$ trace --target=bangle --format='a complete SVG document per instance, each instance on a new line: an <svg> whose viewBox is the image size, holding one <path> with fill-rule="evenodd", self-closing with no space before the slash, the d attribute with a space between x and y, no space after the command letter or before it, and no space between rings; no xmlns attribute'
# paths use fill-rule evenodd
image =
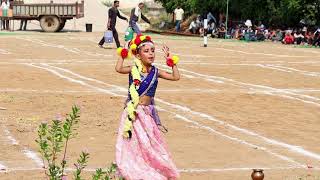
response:
<svg viewBox="0 0 320 180"><path fill-rule="evenodd" d="M179 62L179 57L175 55L171 57L167 57L167 59L166 63L169 67L173 67L175 65Z"/></svg>
<svg viewBox="0 0 320 180"><path fill-rule="evenodd" d="M130 57L128 49L123 48L119 47L117 50L117 54L123 58L124 59L128 58L129 55Z"/></svg>

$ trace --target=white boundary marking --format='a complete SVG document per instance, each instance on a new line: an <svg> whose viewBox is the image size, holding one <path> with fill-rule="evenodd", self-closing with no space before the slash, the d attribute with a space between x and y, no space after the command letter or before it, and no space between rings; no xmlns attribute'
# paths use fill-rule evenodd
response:
<svg viewBox="0 0 320 180"><path fill-rule="evenodd" d="M304 156L307 156L316 159L320 159L320 155L317 154L309 151L307 151L300 147L298 147L284 143L258 135L258 134L235 126L222 121L216 119L209 115L191 110L190 108L172 104L157 98L156 100L159 102L163 103L181 111L188 112L199 117L200 117L213 121L230 128L239 132L241 132L247 135L260 138L266 142L272 144L282 147L288 150ZM83 81L81 81L75 80L69 77L64 76L56 71L52 69L34 65L31 65L31 66L42 69L46 70L64 79L66 79L73 82L83 84ZM78 77L82 77L86 79L94 80L94 79L82 76L72 72L73 75L77 75ZM90 86L95 89L98 88L91 85L90 85ZM103 91L109 94L112 94L108 91ZM116 95L118 96L127 97L124 95ZM63 70L71 72L70 70ZM95 81L100 82L99 80L95 80ZM62 68L58 68L62 70L64 69Z"/></svg>
<svg viewBox="0 0 320 180"><path fill-rule="evenodd" d="M195 168L185 169L179 170L179 172L192 173L200 173L217 172L234 171L252 171L254 169L272 170L282 170L299 169L306 169L308 168L300 167L276 167L272 168L268 167L246 167L244 168L228 168L220 169L216 168L208 169L199 169ZM311 168L311 170L320 170L319 168Z"/></svg>
<svg viewBox="0 0 320 180"><path fill-rule="evenodd" d="M41 158L39 158L37 154L34 152L25 147L23 147L23 154L34 162L40 167L44 166L43 165ZM13 145L19 145L19 142L14 138L12 136L10 132L7 127L3 126L4 132L7 138L11 143Z"/></svg>
<svg viewBox="0 0 320 180"><path fill-rule="evenodd" d="M192 65L205 65L226 66L259 66L265 68L269 68L265 66L272 65L276 65L280 66L284 64L305 64L316 65L320 64L320 61L294 61L290 62L282 61L250 61L244 60L246 61L241 61L238 63L225 63L217 62L205 61L194 59L196 60L184 60L179 63L179 64ZM15 64L32 63L36 63L57 64L73 64L82 65L78 63L90 63L91 66L93 62L94 63L98 65L102 64L107 65L115 65L116 61L112 55L109 55L113 57L111 59L107 59L101 60L101 58L86 58L82 60L76 59L39 59L35 58L35 59L26 58L22 59L20 58L16 59L12 59L13 61L14 62L9 61L3 62L5 61L1 61L0 64ZM14 61L19 61L17 62Z"/></svg>
<svg viewBox="0 0 320 180"><path fill-rule="evenodd" d="M50 44L38 39L32 38L33 39L19 37L15 37L18 39L27 41L42 45L44 47L48 47L62 49L68 52L74 53L75 54L79 54L83 53L90 56L101 57L99 56L106 57L112 57L112 55L100 54L100 53L85 51L86 50L81 50L78 48L70 48L63 46L65 45Z"/></svg>
<svg viewBox="0 0 320 180"><path fill-rule="evenodd" d="M179 172L184 173L202 173L217 172L236 171L251 171L254 169L273 170L281 170L300 169L307 169L309 168L301 167L242 167L238 168L193 168L183 168L178 170ZM9 169L1 170L0 169L0 173L6 173L24 171L42 171L45 169L41 168L7 168ZM95 168L91 167L90 168L86 168L82 170L85 172L94 172L100 167ZM66 168L67 173L68 172L73 172L77 170L74 168ZM319 171L320 169L318 168L310 168L310 170L314 170Z"/></svg>
<svg viewBox="0 0 320 180"><path fill-rule="evenodd" d="M68 52L74 53L75 54L79 54L79 50L76 48L68 48L63 45L50 44L38 39L32 38L28 39L30 38L22 37L16 37L17 39L22 40L28 41L33 43L42 45L44 47L48 47L62 49Z"/></svg>
<svg viewBox="0 0 320 180"><path fill-rule="evenodd" d="M199 78L210 82L223 83L234 86L246 88L257 92L263 92L266 94L275 96L279 96L287 99L291 99L301 101L305 103L312 104L318 106L320 106L320 98L315 97L308 95L299 94L281 89L279 89L263 85L259 85L247 83L240 82L235 80L223 77L208 75L202 74L188 70L179 67L179 71L189 73ZM157 65L167 68L167 66L160 64Z"/></svg>
<svg viewBox="0 0 320 180"><path fill-rule="evenodd" d="M305 166L295 161L290 158L273 152L264 147L255 145L256 144L249 143L246 141L233 137L226 135L208 126L201 125L200 123L193 121L188 119L183 116L176 114L176 116L175 117L189 123L191 123L196 126L202 129L204 129L216 134L232 141L238 142L238 143L246 145L250 147L258 149L266 152L285 161L291 162L292 163L299 167L303 167Z"/></svg>
<svg viewBox="0 0 320 180"><path fill-rule="evenodd" d="M54 74L63 79L65 79L71 82L77 83L90 88L97 90L99 92L105 92L115 96L120 96L108 90L96 87L89 84L83 81L70 78L71 77L64 76L56 71L51 69L39 66L38 66L31 64L25 64L36 68L38 68L43 69L48 71Z"/></svg>
<svg viewBox="0 0 320 180"><path fill-rule="evenodd" d="M174 92L175 93L187 93L191 94L204 93L212 93L217 94L221 93L236 94L259 94L273 93L278 91L266 91L262 92L250 91L245 91L241 90L237 91L232 90L228 91L229 90L213 89L203 89L199 88L183 89L184 88L176 89L163 89L159 88L158 90L157 88L157 92L168 93ZM19 89L21 88L13 89L9 88L7 89L0 89L0 92L14 92L21 93L19 92L28 93L51 94L60 94L81 93L87 93L98 94L103 92L98 92L94 90L54 90L24 89ZM301 93L320 93L320 89L280 89L282 90L290 92ZM103 88L111 92L118 93L124 92L124 90L120 90L117 88L107 88L109 89Z"/></svg>
<svg viewBox="0 0 320 180"><path fill-rule="evenodd" d="M318 72L313 72L300 70L293 68L287 67L276 65L267 65L267 66L275 68L279 68L277 69L282 70L289 72L298 72L298 73L303 75L316 77L320 77L320 73Z"/></svg>
<svg viewBox="0 0 320 180"><path fill-rule="evenodd" d="M3 162L0 161L0 172L5 171L8 169L7 167L2 164L1 163Z"/></svg>
<svg viewBox="0 0 320 180"><path fill-rule="evenodd" d="M273 54L269 53L258 53L260 52L255 53L251 52L247 52L239 50L227 49L228 48L215 47L215 49L218 49L226 51L234 52L243 54L248 55L257 55L270 56L277 57L288 58L295 57L300 58L307 57L312 58L310 57L314 58L314 56L304 56L288 55Z"/></svg>
<svg viewBox="0 0 320 180"><path fill-rule="evenodd" d="M4 128L4 132L7 138L11 143L13 145L17 145L20 143L18 141L11 136L11 134L7 128Z"/></svg>
<svg viewBox="0 0 320 180"><path fill-rule="evenodd" d="M0 89L0 92L16 92L35 93L95 93L93 94L101 93L93 90L44 90L26 89L21 89L17 88L19 89ZM172 93L170 92L181 93L220 93L224 93L227 91L222 91L218 89L202 89L198 88L186 89L159 89L161 88L157 89L157 92ZM120 90L116 88L111 88L109 89L105 89L113 92L125 92L122 90Z"/></svg>
<svg viewBox="0 0 320 180"><path fill-rule="evenodd" d="M275 67L269 65L257 64L256 66L267 69L277 70L278 71L285 72L289 72L290 74L291 71L286 70Z"/></svg>
<svg viewBox="0 0 320 180"><path fill-rule="evenodd" d="M34 151L30 150L25 147L23 151L23 152L26 156L34 161L39 167L43 167L44 165L42 160Z"/></svg>
<svg viewBox="0 0 320 180"><path fill-rule="evenodd" d="M0 49L0 54L7 55L12 54L12 53L4 49Z"/></svg>

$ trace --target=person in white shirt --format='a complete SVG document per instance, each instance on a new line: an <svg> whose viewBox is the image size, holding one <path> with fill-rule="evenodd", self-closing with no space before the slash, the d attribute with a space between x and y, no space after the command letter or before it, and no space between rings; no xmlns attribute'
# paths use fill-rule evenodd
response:
<svg viewBox="0 0 320 180"><path fill-rule="evenodd" d="M143 12L141 12L144 7L144 2L142 1L140 1L137 7L133 8L131 11L131 13L129 22L129 26L132 27L132 28L136 34L140 35L141 33L141 32L137 24L137 22L141 19L148 23L149 24L151 24L150 20L141 13Z"/></svg>
<svg viewBox="0 0 320 180"><path fill-rule="evenodd" d="M183 19L184 10L179 6L174 10L174 14L176 25L176 32L180 32L180 26L181 22Z"/></svg>
<svg viewBox="0 0 320 180"><path fill-rule="evenodd" d="M190 24L188 29L192 34L196 34L197 32L198 26L197 28L196 19L194 19Z"/></svg>
<svg viewBox="0 0 320 180"><path fill-rule="evenodd" d="M8 10L10 6L10 4L9 0L2 0L1 9L3 9Z"/></svg>
<svg viewBox="0 0 320 180"><path fill-rule="evenodd" d="M10 9L10 4L9 0L2 0L1 7L2 10L4 10L8 11L9 7ZM3 29L8 30L9 30L9 20L2 20L2 23Z"/></svg>

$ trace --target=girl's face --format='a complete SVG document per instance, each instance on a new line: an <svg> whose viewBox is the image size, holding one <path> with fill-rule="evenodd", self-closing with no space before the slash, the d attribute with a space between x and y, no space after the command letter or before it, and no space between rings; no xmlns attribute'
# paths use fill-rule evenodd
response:
<svg viewBox="0 0 320 180"><path fill-rule="evenodd" d="M139 52L138 56L145 65L150 65L154 62L155 56L155 47L149 44L145 44L147 45L142 46Z"/></svg>

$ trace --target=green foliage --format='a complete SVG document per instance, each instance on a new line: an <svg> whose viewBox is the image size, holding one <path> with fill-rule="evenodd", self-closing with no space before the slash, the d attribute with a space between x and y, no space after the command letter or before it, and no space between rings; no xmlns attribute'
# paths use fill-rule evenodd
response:
<svg viewBox="0 0 320 180"><path fill-rule="evenodd" d="M110 179L119 180L125 180L122 178L118 178L116 177L116 173L117 165L114 163L112 163L109 168L105 169L107 170L100 169L102 168L97 169L95 173L92 177L92 180L112 180Z"/></svg>
<svg viewBox="0 0 320 180"><path fill-rule="evenodd" d="M309 25L320 25L320 0L229 0L229 16L231 20L242 20L251 19L255 21L261 21L267 24L274 26L297 26L299 22L303 19ZM197 14L201 14L207 11L215 12L217 16L218 13L225 13L226 11L227 0L205 0L207 1L199 0L155 0L161 3L167 11L167 12L172 13L177 6L179 5L184 9L187 16L195 13Z"/></svg>
<svg viewBox="0 0 320 180"><path fill-rule="evenodd" d="M81 175L82 170L87 166L88 159L89 157L89 153L85 152L82 152L78 160L77 159L77 164L75 164L76 170L74 173L74 179L77 180L82 180L80 175Z"/></svg>
<svg viewBox="0 0 320 180"><path fill-rule="evenodd" d="M52 123L49 125L45 123L40 124L38 130L38 137L36 140L39 146L39 151L42 157L46 175L52 180L61 180L64 175L64 171L67 163L66 158L67 149L69 140L76 135L75 131L80 118L79 113L79 108L76 106L72 107L72 111L65 120L63 123L61 120L52 120ZM76 165L77 169L74 176L76 180L81 180L80 176L82 171L86 165L90 154L83 152L78 160ZM57 162L59 155L63 150L63 157L60 163Z"/></svg>
<svg viewBox="0 0 320 180"><path fill-rule="evenodd" d="M100 2L104 5L108 7L112 7L113 3L113 0L101 0Z"/></svg>

